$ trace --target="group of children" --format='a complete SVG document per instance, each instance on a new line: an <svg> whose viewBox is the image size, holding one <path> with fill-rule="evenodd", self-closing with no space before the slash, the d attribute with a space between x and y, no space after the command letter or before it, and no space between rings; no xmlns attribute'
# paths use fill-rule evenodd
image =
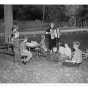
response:
<svg viewBox="0 0 88 88"><path fill-rule="evenodd" d="M31 41L31 40L29 41L29 39L28 38L26 38L20 43L20 51L21 51L21 56L26 58L21 59L22 62L25 64L26 63L31 60L30 59L32 58L33 54L32 51L29 49L34 48L35 50L38 49L38 51L37 51L38 52L38 51L41 51L39 53L43 53L44 54L44 52L47 52L48 50L45 44L45 36L43 34L41 35L41 40L40 43L37 42L36 41ZM27 57L26 57L27 56Z"/></svg>
<svg viewBox="0 0 88 88"><path fill-rule="evenodd" d="M73 42L73 47L74 51L72 51L72 50L67 43L63 44L61 44L60 39L60 31L61 30L57 29L58 30L54 29L54 25L55 24L51 23L51 27L49 31L48 31L44 34L41 35L41 39L40 43L39 43L35 41L28 41L28 39L26 38L20 43L18 47L20 47L20 54L22 58L21 59L22 63L26 64L33 56L33 55L30 49L30 46L39 47L41 49L43 50L41 51L48 52L46 51L50 50L50 54L53 53L57 53L55 52L59 53L58 57L61 59L63 59L65 63L78 64L82 63L82 52L79 48L80 44L81 43L77 41ZM19 41L18 38L19 40L19 33L16 28L18 27L14 26L14 28L12 30L11 39L12 43L15 43ZM49 43L49 47L50 48L46 47L45 40L45 35L49 34L47 35L49 35L49 40L50 38ZM59 43L59 45L57 48L57 43ZM29 49L28 47L29 44Z"/></svg>
<svg viewBox="0 0 88 88"><path fill-rule="evenodd" d="M11 47L13 52L14 52L15 56L14 54L15 58L15 62L18 62L20 59L21 58L22 63L26 64L26 62L27 62L32 58L32 54L29 48L28 50L26 46L27 40L27 38L25 38L20 44L19 38L18 25L14 25L12 28L10 38L10 43L14 45Z"/></svg>
<svg viewBox="0 0 88 88"><path fill-rule="evenodd" d="M55 52L60 53L58 55L59 59L62 59L65 63L78 64L82 63L82 52L79 48L80 44L78 41L74 41L76 42L73 42L73 47L74 51L72 51L70 47L69 47L67 43L63 44L64 45L60 44L58 50L56 46L55 48L54 46L53 51L52 53L57 53ZM22 59L23 61L21 62L26 63L32 58L32 55L33 57L31 50L30 52L30 47L28 51L26 43L28 43L26 38L23 42L22 41L20 45L21 51L21 55L23 56L27 56L26 59ZM39 47L43 50L41 51L47 52L48 50L45 44L45 40L44 42L45 38L43 34L40 44L41 47ZM50 53L51 55L51 52Z"/></svg>
<svg viewBox="0 0 88 88"><path fill-rule="evenodd" d="M49 49L51 53L54 52L52 53L58 52L59 54L59 56L57 56L61 59L65 59L64 60L65 63L78 64L82 63L82 52L79 48L80 44L81 43L77 41L73 42L73 47L74 51L72 53L72 51L68 44L67 43L61 44L61 40L60 42L61 37L61 33L59 28L56 28L54 23L52 23L51 22L50 27L46 32L46 35L48 35L49 43Z"/></svg>

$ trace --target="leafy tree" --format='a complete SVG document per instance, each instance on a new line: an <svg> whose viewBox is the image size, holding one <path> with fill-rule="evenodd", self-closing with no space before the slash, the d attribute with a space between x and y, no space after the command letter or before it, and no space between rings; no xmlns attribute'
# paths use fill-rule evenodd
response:
<svg viewBox="0 0 88 88"><path fill-rule="evenodd" d="M88 5L45 5L45 11L44 20L50 22L52 21L55 22L59 23L64 25L67 24L70 26L76 26L82 23L84 22L82 21L86 21L86 23L88 23L87 18L88 20ZM42 20L43 18L43 5L13 5L13 18L16 20L37 20L35 19ZM4 12L3 5L0 5L0 18L3 18L4 14Z"/></svg>
<svg viewBox="0 0 88 88"><path fill-rule="evenodd" d="M46 20L53 21L62 22L63 21L67 21L68 20L68 16L65 16L64 10L65 10L63 5L53 5L55 6L51 5L50 6L46 6Z"/></svg>
<svg viewBox="0 0 88 88"><path fill-rule="evenodd" d="M38 19L42 19L42 9L40 7L42 6L34 5L22 5L18 6L13 6L14 10L14 19L27 20L33 20Z"/></svg>

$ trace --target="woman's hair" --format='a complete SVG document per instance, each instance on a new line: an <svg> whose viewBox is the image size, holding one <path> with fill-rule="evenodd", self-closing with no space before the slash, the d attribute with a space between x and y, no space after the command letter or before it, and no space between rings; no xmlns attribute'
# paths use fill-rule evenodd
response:
<svg viewBox="0 0 88 88"><path fill-rule="evenodd" d="M49 24L50 28L52 23L54 26L53 28L55 29L56 27L55 23L52 22Z"/></svg>

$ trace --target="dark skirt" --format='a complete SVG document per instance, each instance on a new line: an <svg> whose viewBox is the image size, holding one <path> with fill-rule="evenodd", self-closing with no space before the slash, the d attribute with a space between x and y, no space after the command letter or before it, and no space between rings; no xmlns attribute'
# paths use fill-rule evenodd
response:
<svg viewBox="0 0 88 88"><path fill-rule="evenodd" d="M58 38L51 39L51 35L46 35L47 43L48 41L48 46L49 50L52 50L53 47L58 47L59 43L61 40L62 39Z"/></svg>
<svg viewBox="0 0 88 88"><path fill-rule="evenodd" d="M49 46L50 46L50 50L52 50L55 46L56 48L56 38L52 39L50 39Z"/></svg>

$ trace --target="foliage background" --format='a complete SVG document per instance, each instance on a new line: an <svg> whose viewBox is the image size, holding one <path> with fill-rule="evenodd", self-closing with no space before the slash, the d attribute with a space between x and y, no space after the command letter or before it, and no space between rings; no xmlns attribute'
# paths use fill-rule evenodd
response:
<svg viewBox="0 0 88 88"><path fill-rule="evenodd" d="M43 17L43 6L45 6L45 11L44 22L53 22L51 21L58 23L59 23L60 26L87 26L88 24L87 25L88 21L87 23L88 19L88 5L13 5L13 16L14 20L18 20L23 21L21 20L32 21L37 20L42 21ZM0 19L3 19L4 15L4 6L2 5L0 5Z"/></svg>

